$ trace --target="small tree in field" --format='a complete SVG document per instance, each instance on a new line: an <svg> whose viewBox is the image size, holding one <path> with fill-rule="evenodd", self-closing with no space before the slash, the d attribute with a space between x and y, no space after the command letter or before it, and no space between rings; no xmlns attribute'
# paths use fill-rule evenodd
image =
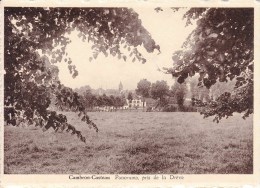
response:
<svg viewBox="0 0 260 188"><path fill-rule="evenodd" d="M131 103L133 99L133 95L132 92L129 92L127 98L130 102Z"/></svg>
<svg viewBox="0 0 260 188"><path fill-rule="evenodd" d="M171 91L171 93L174 97L177 103L180 110L183 111L184 109L184 103L187 92L187 86L185 82L181 84L177 82L174 82L176 83L172 86Z"/></svg>
<svg viewBox="0 0 260 188"><path fill-rule="evenodd" d="M147 80L147 79L143 79L138 82L136 92L137 94L142 96L144 100L144 104L145 102L145 98L151 97L150 96L151 84L152 83Z"/></svg>

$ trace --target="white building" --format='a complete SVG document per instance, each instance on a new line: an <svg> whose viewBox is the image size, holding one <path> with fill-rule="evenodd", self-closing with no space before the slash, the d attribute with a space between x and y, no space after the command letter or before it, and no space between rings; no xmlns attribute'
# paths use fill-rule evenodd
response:
<svg viewBox="0 0 260 188"><path fill-rule="evenodd" d="M137 109L141 109L146 107L146 102L141 99L141 97L137 98L136 98L131 101L127 99L126 100L126 106L125 104L124 109L134 108Z"/></svg>

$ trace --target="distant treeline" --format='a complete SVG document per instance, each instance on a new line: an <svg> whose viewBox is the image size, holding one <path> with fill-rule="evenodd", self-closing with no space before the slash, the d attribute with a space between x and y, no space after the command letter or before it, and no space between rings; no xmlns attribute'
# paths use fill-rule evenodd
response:
<svg viewBox="0 0 260 188"><path fill-rule="evenodd" d="M90 111L93 110L94 107L106 107L104 106L118 108L123 106L125 103L125 98L123 95L117 96L112 95L108 96L106 94L100 95L94 94L90 91L92 90L86 90L86 91L80 94L76 92L74 92L74 96L76 94L78 99L84 107L85 108ZM58 106L60 110L70 110L66 108L69 106L72 96L70 96L71 94L71 92L65 90L71 90L68 88L64 88L56 100L56 106ZM69 105L64 105L64 104L68 104Z"/></svg>
<svg viewBox="0 0 260 188"><path fill-rule="evenodd" d="M126 98L130 101L137 98L141 96L143 101L146 102L146 111L164 111L168 112L177 111L196 111L201 110L193 105L193 99L196 99L207 102L219 96L220 92L227 91L231 88L233 83L231 82L227 84L223 83L216 83L211 89L198 85L197 78L193 78L188 80L180 85L177 81L170 88L166 81L157 81L153 83L145 79L143 79L138 82L136 90L131 91L127 90L117 89L109 89L105 90L101 88L97 89L93 89L89 86L83 86L74 90L79 96L86 109L90 111L94 110L98 107L102 107L117 109L127 105ZM121 82L120 84L122 89Z"/></svg>

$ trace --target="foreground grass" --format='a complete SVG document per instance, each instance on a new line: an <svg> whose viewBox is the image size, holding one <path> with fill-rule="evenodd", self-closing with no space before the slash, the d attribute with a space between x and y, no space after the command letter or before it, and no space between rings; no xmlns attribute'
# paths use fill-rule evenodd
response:
<svg viewBox="0 0 260 188"><path fill-rule="evenodd" d="M83 173L88 174L92 173L113 174L117 173L132 174L149 174L153 173L184 174L218 174L240 174L253 173L253 123L252 116L245 120L239 115L223 120L218 124L212 122L212 119L203 119L198 113L138 113L134 112L128 113L110 113L104 112L96 113L88 113L101 130L97 135L94 130L89 129L87 125L81 122L75 113L65 113L68 117L70 123L77 127L87 137L87 143L85 144L79 141L75 135L71 136L67 133L56 133L52 130L43 133L39 128L31 127L19 127L5 126L4 137L4 171L8 174L43 174L47 173L54 174Z"/></svg>

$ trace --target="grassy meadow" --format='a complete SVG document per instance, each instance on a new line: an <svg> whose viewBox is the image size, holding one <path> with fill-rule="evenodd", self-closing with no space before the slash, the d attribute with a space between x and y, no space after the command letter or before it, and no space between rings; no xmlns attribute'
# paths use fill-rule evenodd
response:
<svg viewBox="0 0 260 188"><path fill-rule="evenodd" d="M88 174L151 174L155 173L174 174L242 174L253 173L253 122L252 115L244 121L239 113L227 119L224 119L218 124L212 122L212 118L203 119L203 117L197 113L186 113L176 112L172 113L158 112L92 112L88 114L94 122L98 125L100 131L97 133L82 122L80 120L75 113L69 112L62 112L68 116L69 122L80 130L87 140L86 144L78 140L75 135L71 135L68 133L55 133L52 129L44 132L39 128L33 126L23 127L4 126L4 173L9 174L67 174L71 173Z"/></svg>

